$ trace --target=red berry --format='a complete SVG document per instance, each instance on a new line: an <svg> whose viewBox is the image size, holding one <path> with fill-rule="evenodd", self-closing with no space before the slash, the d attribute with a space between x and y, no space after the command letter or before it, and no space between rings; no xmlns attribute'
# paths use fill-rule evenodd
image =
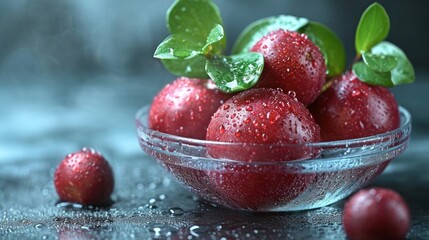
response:
<svg viewBox="0 0 429 240"><path fill-rule="evenodd" d="M111 203L110 195L113 191L114 185L114 178L112 170L109 164L101 154L91 149L84 148L83 150L67 155L62 161L55 171L54 180L55 187L61 201L77 203L85 205L105 206Z"/></svg>
<svg viewBox="0 0 429 240"><path fill-rule="evenodd" d="M295 99L279 90L264 88L258 88L245 91L233 97L222 105L213 116L207 131L207 140L236 143L253 143L246 146L208 146L208 153L211 157L231 159L246 162L254 162L285 161L299 159L306 159L316 156L317 150L306 147L285 146L284 144L295 144L320 141L319 128L304 105ZM262 210L272 208L288 202L304 191L309 181L314 177L310 174L303 174L287 173L286 169L279 165L261 165L256 167L251 164L233 164L225 163L222 170L209 172L212 186L221 195L225 205L254 210ZM258 147L251 144L265 144Z"/></svg>
<svg viewBox="0 0 429 240"><path fill-rule="evenodd" d="M345 204L343 216L343 224L347 235L350 239L354 240L389 239L387 240L404 239L410 227L410 216L409 209L406 203L400 195L394 191L382 188L374 188L362 190L352 196Z"/></svg>
<svg viewBox="0 0 429 240"><path fill-rule="evenodd" d="M204 139L206 134L206 130L209 122L212 115L222 103L232 96L221 92L210 80L194 79L180 77L170 84L166 85L155 97L149 111L149 128L162 132L179 136L200 139Z"/></svg>
<svg viewBox="0 0 429 240"><path fill-rule="evenodd" d="M239 149L229 147L220 149L212 149L209 153L211 156L232 159L249 162L256 161L293 160L312 157L311 152L306 154L296 149L292 151L286 147L275 147L275 144L294 144L310 142L318 142L320 139L319 127L305 106L292 97L279 90L264 88L257 88L245 91L233 97L222 105L214 114L208 127L206 139L223 142L254 143L272 144L273 146L269 148L259 149L256 153L250 146L249 149L240 146Z"/></svg>
<svg viewBox="0 0 429 240"><path fill-rule="evenodd" d="M295 32L287 31L280 29L270 33L257 42L252 48L251 51L263 53L264 57L264 68L256 87L282 88L285 92L294 91L296 94L297 99L305 105L307 105L314 101L319 94L326 79L326 67L323 55L317 46L308 39L306 35Z"/></svg>
<svg viewBox="0 0 429 240"><path fill-rule="evenodd" d="M359 80L353 72L348 72L340 77L335 79L330 87L320 95L314 103L309 108L315 119L321 129L321 136L323 141L352 139L362 137L371 136L393 130L400 126L400 117L397 103L393 95L387 88L380 86L371 86Z"/></svg>

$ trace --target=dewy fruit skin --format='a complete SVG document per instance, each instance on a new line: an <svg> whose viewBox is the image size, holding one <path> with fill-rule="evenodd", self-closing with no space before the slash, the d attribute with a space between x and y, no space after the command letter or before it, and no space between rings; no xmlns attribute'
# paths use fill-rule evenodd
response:
<svg viewBox="0 0 429 240"><path fill-rule="evenodd" d="M360 81L353 72L348 72L333 81L329 88L324 91L309 108L314 118L321 128L321 133L322 141L343 140L370 136L394 130L400 126L400 117L397 103L393 94L387 88L380 86L373 86Z"/></svg>
<svg viewBox="0 0 429 240"><path fill-rule="evenodd" d="M154 130L174 135L198 139L204 139L206 134L206 130L212 115L222 103L233 95L221 92L210 80L202 79L194 79L181 77L166 86L155 96L149 111L149 127Z"/></svg>
<svg viewBox="0 0 429 240"><path fill-rule="evenodd" d="M112 203L110 196L112 194L114 187L114 179L113 172L109 164L101 154L92 149L85 148L80 151L68 154L62 161L57 168L54 175L54 185L61 201L74 203L78 203L83 205L106 206Z"/></svg>
<svg viewBox="0 0 429 240"><path fill-rule="evenodd" d="M212 157L242 161L243 164L225 163L223 169L208 171L210 187L219 193L224 205L236 208L261 211L272 208L294 199L305 190L314 177L313 174L285 173L285 169L280 165L261 165L257 167L253 166L251 162L261 162L284 161L313 158L319 152L315 149L299 145L308 142L316 142L320 140L319 128L304 105L292 97L279 90L264 88L258 88L245 91L235 96L223 104L213 116L207 131L207 140L235 143L241 144L228 146L214 145L208 146L208 154ZM246 142L250 145L241 145Z"/></svg>
<svg viewBox="0 0 429 240"><path fill-rule="evenodd" d="M351 196L346 202L344 208L343 219L344 228L350 240L398 240L405 239L407 233L410 227L410 211L405 201L399 194L392 190L384 188L372 188L370 189L364 189Z"/></svg>
<svg viewBox="0 0 429 240"><path fill-rule="evenodd" d="M308 39L306 35L295 32L287 31L280 29L267 34L253 46L250 51L263 53L264 59L264 68L256 87L280 88L286 93L290 91L295 92L298 100L307 106L316 99L322 88L326 78L326 67L323 55L315 44Z"/></svg>

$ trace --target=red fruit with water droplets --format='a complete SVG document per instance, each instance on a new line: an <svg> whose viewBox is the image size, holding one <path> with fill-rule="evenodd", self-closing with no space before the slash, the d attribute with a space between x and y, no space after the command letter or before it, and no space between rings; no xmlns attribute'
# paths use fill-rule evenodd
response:
<svg viewBox="0 0 429 240"><path fill-rule="evenodd" d="M225 163L223 169L208 172L212 188L219 192L224 205L236 208L256 210L262 211L273 208L292 200L305 190L309 182L315 177L311 174L297 173L289 169L289 174L286 166L267 164L252 165L252 162L261 162L286 161L311 158L317 155L317 149L300 145L300 143L318 142L320 138L319 128L304 105L292 97L279 90L264 88L258 88L245 91L233 97L222 105L214 115L209 125L206 139L215 141L244 144L224 146L220 145L208 145L208 154L215 158L243 161L243 164L231 163Z"/></svg>
<svg viewBox="0 0 429 240"><path fill-rule="evenodd" d="M110 196L113 191L114 185L114 179L113 172L109 164L101 154L91 149L84 148L83 150L67 155L58 166L55 172L54 179L54 184L61 201L83 204L83 205L106 206L112 203Z"/></svg>
<svg viewBox="0 0 429 240"><path fill-rule="evenodd" d="M340 140L351 139L370 136L394 130L400 126L400 117L397 103L393 94L386 87L369 85L359 80L353 72L348 72L343 75L333 80L332 85L320 95L314 103L309 107L310 111L321 129L321 136L323 141Z"/></svg>
<svg viewBox="0 0 429 240"><path fill-rule="evenodd" d="M206 139L223 142L240 143L259 143L268 145L291 144L295 144L320 141L319 127L315 122L312 116L303 104L297 101L294 97L284 93L280 90L265 88L258 88L245 91L233 97L224 103L214 114L208 127ZM284 147L278 148L273 147L262 149L257 152L248 152L243 149L238 153L234 150L224 149L220 151L211 150L209 153L211 156L232 159L249 162L258 161L293 160L311 157L313 156L302 155L301 151L290 151Z"/></svg>
<svg viewBox="0 0 429 240"><path fill-rule="evenodd" d="M364 240L381 239L396 240L405 239L407 233L410 227L410 211L405 201L399 194L392 190L383 188L373 188L361 190L353 195L346 203L344 207L343 218L343 223L345 231L349 239L354 240Z"/></svg>
<svg viewBox="0 0 429 240"><path fill-rule="evenodd" d="M308 39L306 35L280 29L270 33L257 42L251 49L251 51L263 53L264 59L264 68L256 87L280 88L287 92L294 91L298 100L305 105L312 103L320 93L326 78L326 67L323 55L317 46Z"/></svg>
<svg viewBox="0 0 429 240"><path fill-rule="evenodd" d="M166 133L179 136L200 139L204 139L206 134L206 130L212 115L222 103L231 97L232 95L221 92L210 80L202 79L194 79L182 77L165 86L155 97L149 111L149 128Z"/></svg>

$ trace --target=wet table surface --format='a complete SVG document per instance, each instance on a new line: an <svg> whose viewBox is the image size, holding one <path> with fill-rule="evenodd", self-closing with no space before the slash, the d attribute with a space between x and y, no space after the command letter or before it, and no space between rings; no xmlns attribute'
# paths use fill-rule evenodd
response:
<svg viewBox="0 0 429 240"><path fill-rule="evenodd" d="M234 211L213 206L205 203L175 182L156 162L139 148L136 138L134 119L135 112L142 106L149 103L154 95L170 77L148 74L142 77L106 76L84 77L87 81L65 76L60 79L44 76L31 76L13 79L8 76L1 76L0 103L0 239L202 239L346 239L341 222L343 201L316 210L284 213L254 213ZM429 73L418 73L418 83L394 89L398 101L413 114L413 131L410 145L406 152L395 160L371 185L392 188L399 192L409 204L412 212L412 226L407 239L429 239L429 135L428 91L429 87ZM78 206L62 206L57 204L58 198L53 186L53 175L55 168L65 155L84 147L92 147L103 153L112 165L116 179L113 197L115 203L108 209L89 209Z"/></svg>

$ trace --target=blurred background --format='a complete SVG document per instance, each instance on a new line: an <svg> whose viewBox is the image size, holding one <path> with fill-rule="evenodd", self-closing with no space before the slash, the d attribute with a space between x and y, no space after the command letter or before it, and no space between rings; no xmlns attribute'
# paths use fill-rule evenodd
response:
<svg viewBox="0 0 429 240"><path fill-rule="evenodd" d="M156 47L168 34L165 24L165 12L173 1L129 0L125 1L107 0L1 0L0 8L0 162L18 158L23 160L27 151L40 152L48 146L56 146L58 153L64 154L68 151L87 145L124 152L136 151L133 117L139 107L150 102L153 96L167 83L174 79L152 55ZM286 14L309 18L329 26L343 41L348 53L349 62L354 56L354 33L361 14L373 1L303 0L298 1L272 0L261 1L253 0L213 0L219 7L223 17L229 48L243 28L255 20L273 15ZM417 0L378 1L385 7L391 18L391 30L388 40L401 47L412 61L416 69L419 87L401 86L393 90L401 103L411 110L417 125L428 126L426 115L420 109L426 109L429 62L427 58L429 51L427 45L429 41L427 27L429 2ZM412 91L413 99L406 97Z"/></svg>
<svg viewBox="0 0 429 240"><path fill-rule="evenodd" d="M0 4L0 72L10 76L18 73L43 74L100 74L143 75L149 71L159 71L157 61L151 58L155 48L168 34L165 24L165 12L173 1L165 1L129 0L125 2L110 0L60 0L23 0L19 1L3 0ZM287 14L308 18L322 23L333 29L343 41L351 59L354 51L354 33L361 14L373 1L346 1L328 0L313 1L307 0L293 1L268 0L263 2L254 0L215 0L222 14L230 47L242 29L255 20L272 15ZM412 1L398 0L396 1L380 1L391 17L391 31L388 39L403 48L417 68L429 68L429 61L425 61L428 51L426 46L428 38L425 24L429 22L429 16L425 13L429 3L425 1L411 0Z"/></svg>

